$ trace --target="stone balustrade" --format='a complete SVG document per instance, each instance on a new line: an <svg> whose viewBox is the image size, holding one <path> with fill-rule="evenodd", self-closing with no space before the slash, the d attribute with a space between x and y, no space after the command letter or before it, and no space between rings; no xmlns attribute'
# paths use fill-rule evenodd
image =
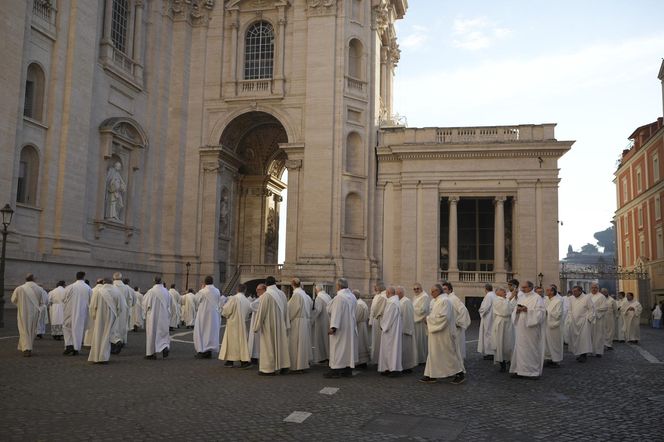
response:
<svg viewBox="0 0 664 442"><path fill-rule="evenodd" d="M492 143L504 143L550 141L555 140L554 131L556 124L543 124L537 125L494 126L431 128L406 128L402 127L386 128L383 135L383 145L403 145L421 143L437 144Z"/></svg>

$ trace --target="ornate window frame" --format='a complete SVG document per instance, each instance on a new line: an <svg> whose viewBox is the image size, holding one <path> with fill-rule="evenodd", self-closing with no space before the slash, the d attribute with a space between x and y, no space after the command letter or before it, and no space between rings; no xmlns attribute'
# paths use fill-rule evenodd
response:
<svg viewBox="0 0 664 442"><path fill-rule="evenodd" d="M143 66L144 60L142 47L143 43L143 18L144 0L105 0L103 34L101 40L100 60L104 69L110 74L138 90L142 90L144 84L143 75ZM127 14L126 33L123 37L123 44L116 44L117 36L114 32L114 19L118 16L117 12L120 6L125 7L126 4Z"/></svg>

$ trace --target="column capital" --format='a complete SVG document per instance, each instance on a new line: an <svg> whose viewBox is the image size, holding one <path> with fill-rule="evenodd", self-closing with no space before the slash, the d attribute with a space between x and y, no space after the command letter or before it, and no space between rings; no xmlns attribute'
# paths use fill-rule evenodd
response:
<svg viewBox="0 0 664 442"><path fill-rule="evenodd" d="M500 204L504 204L504 203L507 199L507 197L505 196L496 196L494 200L494 203Z"/></svg>
<svg viewBox="0 0 664 442"><path fill-rule="evenodd" d="M448 199L450 204L454 203L455 204L459 202L460 198L458 195L450 195L452 196L448 196Z"/></svg>
<svg viewBox="0 0 664 442"><path fill-rule="evenodd" d="M286 160L285 163L286 168L290 171L292 171L299 170L302 166L302 160Z"/></svg>

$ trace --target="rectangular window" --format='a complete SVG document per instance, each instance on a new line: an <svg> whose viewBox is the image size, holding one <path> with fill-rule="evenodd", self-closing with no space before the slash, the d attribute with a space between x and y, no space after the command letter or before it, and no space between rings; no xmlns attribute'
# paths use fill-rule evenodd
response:
<svg viewBox="0 0 664 442"><path fill-rule="evenodd" d="M631 249L629 240L628 239L625 243L626 256L625 263L624 265L627 266L631 265L632 261L631 253Z"/></svg>
<svg viewBox="0 0 664 442"><path fill-rule="evenodd" d="M663 232L661 228L657 228L656 239L656 246L657 256L652 258L656 259L660 259L664 258L664 237Z"/></svg>
<svg viewBox="0 0 664 442"><path fill-rule="evenodd" d="M639 167L637 167L636 172L637 190L639 193L642 191L642 183L641 181L642 177L641 168Z"/></svg>
<svg viewBox="0 0 664 442"><path fill-rule="evenodd" d="M645 248L645 240L643 235L641 235L639 240L640 242L639 247L640 245L640 249L639 252L640 256L647 256L647 254Z"/></svg>
<svg viewBox="0 0 664 442"><path fill-rule="evenodd" d="M659 161L658 154L653 155L653 163L652 161L653 167L653 182L655 183L660 180L660 176Z"/></svg>
<svg viewBox="0 0 664 442"><path fill-rule="evenodd" d="M641 228L643 227L643 211L642 207L639 207L638 210L638 227Z"/></svg>
<svg viewBox="0 0 664 442"><path fill-rule="evenodd" d="M129 7L128 0L106 0L109 1L113 1L111 27L111 39L115 48L121 52L126 53L127 47L127 38L129 19Z"/></svg>
<svg viewBox="0 0 664 442"><path fill-rule="evenodd" d="M623 178L622 183L622 201L624 205L627 202L628 198L628 190L627 179L625 178Z"/></svg>
<svg viewBox="0 0 664 442"><path fill-rule="evenodd" d="M656 220L660 220L661 218L661 200L660 195L657 195L655 198L655 218Z"/></svg>

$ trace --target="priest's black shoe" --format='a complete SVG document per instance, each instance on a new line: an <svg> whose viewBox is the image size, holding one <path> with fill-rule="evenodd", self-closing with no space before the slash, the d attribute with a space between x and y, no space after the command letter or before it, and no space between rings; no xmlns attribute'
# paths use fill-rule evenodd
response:
<svg viewBox="0 0 664 442"><path fill-rule="evenodd" d="M154 354L145 356L145 359L152 360L156 360L157 358L156 353Z"/></svg>
<svg viewBox="0 0 664 442"><path fill-rule="evenodd" d="M485 355L483 358L483 360L491 360L491 362L494 358L494 356L492 355Z"/></svg>
<svg viewBox="0 0 664 442"><path fill-rule="evenodd" d="M342 369L340 374L341 374L342 377L346 377L350 378L353 376L353 372L352 368L348 367L347 367L343 369Z"/></svg>
<svg viewBox="0 0 664 442"><path fill-rule="evenodd" d="M285 375L283 374L288 374L290 370L288 369L290 368L283 368L280 370L280 374Z"/></svg>
<svg viewBox="0 0 664 442"><path fill-rule="evenodd" d="M162 354L163 358L167 358L169 354L169 348L165 348L162 350Z"/></svg>
<svg viewBox="0 0 664 442"><path fill-rule="evenodd" d="M63 355L69 355L73 353L74 352L74 348L73 345L67 345L63 353Z"/></svg>
<svg viewBox="0 0 664 442"><path fill-rule="evenodd" d="M276 374L275 372L267 373L268 372L263 372L259 371L258 374L258 375L263 376L275 376Z"/></svg>
<svg viewBox="0 0 664 442"><path fill-rule="evenodd" d="M233 368L234 366L234 362L232 361L227 361L224 363L224 367L227 368Z"/></svg>
<svg viewBox="0 0 664 442"><path fill-rule="evenodd" d="M393 378L401 377L402 376L402 372L398 371L391 371L388 375L388 377Z"/></svg>
<svg viewBox="0 0 664 442"><path fill-rule="evenodd" d="M507 370L507 365L505 361L501 361L503 362L500 362L500 371L501 373L505 373Z"/></svg>

